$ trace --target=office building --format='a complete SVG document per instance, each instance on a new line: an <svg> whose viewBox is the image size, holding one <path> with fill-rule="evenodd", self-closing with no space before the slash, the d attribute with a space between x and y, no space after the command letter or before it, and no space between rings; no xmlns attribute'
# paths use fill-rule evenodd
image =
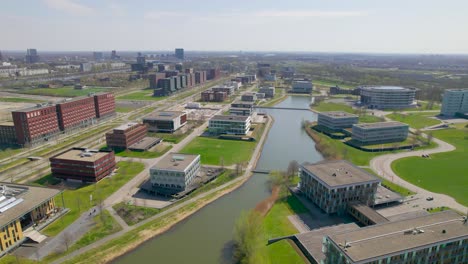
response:
<svg viewBox="0 0 468 264"><path fill-rule="evenodd" d="M65 131L76 128L81 127L85 127L95 123L97 118L95 105L94 100L94 96L84 96L71 99L66 99L61 102L56 104L58 120L60 130Z"/></svg>
<svg viewBox="0 0 468 264"><path fill-rule="evenodd" d="M330 95L342 94L355 95L359 96L361 92L361 88L359 87L352 89L345 89L338 86L332 86L334 87L330 87L329 90Z"/></svg>
<svg viewBox="0 0 468 264"><path fill-rule="evenodd" d="M365 105L369 108L374 109L401 109L408 108L416 106L415 98L416 94L416 89L413 89L395 86L362 86L360 94L360 100L361 104Z"/></svg>
<svg viewBox="0 0 468 264"><path fill-rule="evenodd" d="M175 64L175 70L180 71L178 72L183 72L183 64L179 63L177 64Z"/></svg>
<svg viewBox="0 0 468 264"><path fill-rule="evenodd" d="M180 60L184 60L185 56L184 55L184 49L180 48L176 48L175 51L175 57Z"/></svg>
<svg viewBox="0 0 468 264"><path fill-rule="evenodd" d="M467 219L448 209L442 212L430 214L414 218L369 226L324 236L323 242L323 250L325 254L324 264L337 264L341 263L352 264L402 264L425 263L468 263L468 230Z"/></svg>
<svg viewBox="0 0 468 264"><path fill-rule="evenodd" d="M150 168L150 181L155 192L164 195L169 195L184 191L193 183L197 176L200 169L200 155L195 155L175 153L171 153L161 159L157 164Z"/></svg>
<svg viewBox="0 0 468 264"><path fill-rule="evenodd" d="M111 60L119 60L120 58L119 54L118 56L116 50L112 50L111 53L111 58L110 56Z"/></svg>
<svg viewBox="0 0 468 264"><path fill-rule="evenodd" d="M264 93L266 98L273 98L275 95L275 87L260 87L259 89L259 93Z"/></svg>
<svg viewBox="0 0 468 264"><path fill-rule="evenodd" d="M154 90L154 96L165 96L170 94L176 91L176 82L175 78L171 77L167 78L159 79L158 82L158 88Z"/></svg>
<svg viewBox="0 0 468 264"><path fill-rule="evenodd" d="M364 123L356 124L352 125L352 139L359 142L361 144L380 144L387 143L405 141L408 135L409 126L406 124L394 121L390 122Z"/></svg>
<svg viewBox="0 0 468 264"><path fill-rule="evenodd" d="M253 108L254 104L254 102L235 101L236 102L231 103L231 106L229 110L229 114L232 115L250 116L254 112Z"/></svg>
<svg viewBox="0 0 468 264"><path fill-rule="evenodd" d="M104 60L104 57L103 52L93 52L93 57L95 61L100 61Z"/></svg>
<svg viewBox="0 0 468 264"><path fill-rule="evenodd" d="M468 113L468 89L447 89L444 93L442 103L441 115L449 117L453 117L459 113L464 114Z"/></svg>
<svg viewBox="0 0 468 264"><path fill-rule="evenodd" d="M207 80L206 75L206 71L198 71L196 72L195 73L195 83L198 84L204 84L206 81Z"/></svg>
<svg viewBox="0 0 468 264"><path fill-rule="evenodd" d="M241 100L244 101L251 102L255 102L257 100L257 96L256 93L254 93L248 92L241 95Z"/></svg>
<svg viewBox="0 0 468 264"><path fill-rule="evenodd" d="M164 64L158 64L157 67L158 72L166 72L164 71L168 70L168 66Z"/></svg>
<svg viewBox="0 0 468 264"><path fill-rule="evenodd" d="M0 145L12 145L17 144L16 132L15 130L14 123L12 122L1 122L0 125Z"/></svg>
<svg viewBox="0 0 468 264"><path fill-rule="evenodd" d="M83 148L73 148L50 158L52 177L68 180L76 180L84 182L96 182L109 175L113 172L116 166L114 152L105 150L91 150Z"/></svg>
<svg viewBox="0 0 468 264"><path fill-rule="evenodd" d="M185 73L194 73L194 69L192 68L186 68L185 71Z"/></svg>
<svg viewBox="0 0 468 264"><path fill-rule="evenodd" d="M45 142L49 140L60 133L56 106L52 104L38 104L37 106L19 110L13 111L12 116L14 124L17 141L17 143L23 146L31 146Z"/></svg>
<svg viewBox="0 0 468 264"><path fill-rule="evenodd" d="M38 243L42 242L46 237L37 232L59 217L60 208L56 207L54 198L62 192L61 190L34 186L1 182L0 187L1 192L0 197L0 256L4 255L14 248L16 248L29 238Z"/></svg>
<svg viewBox="0 0 468 264"><path fill-rule="evenodd" d="M295 93L311 93L313 88L313 85L311 81L305 80L300 80L296 81L293 81L292 86L292 92Z"/></svg>
<svg viewBox="0 0 468 264"><path fill-rule="evenodd" d="M140 141L146 137L147 131L147 125L133 122L131 122L120 126L116 128L111 132L106 133L106 139L107 147L112 148L123 149L127 149L134 144Z"/></svg>
<svg viewBox="0 0 468 264"><path fill-rule="evenodd" d="M156 72L158 73L149 74L148 77L151 90L152 89L161 88L159 87L158 86L159 80L162 79L166 78L166 74L163 72Z"/></svg>
<svg viewBox="0 0 468 264"><path fill-rule="evenodd" d="M267 74L264 76L264 80L266 81L273 82L277 80L277 78L276 74Z"/></svg>
<svg viewBox="0 0 468 264"><path fill-rule="evenodd" d="M209 133L215 135L226 134L245 135L249 132L251 125L251 116L244 116L222 115L215 115L209 120L209 124L208 129Z"/></svg>
<svg viewBox="0 0 468 264"><path fill-rule="evenodd" d="M80 71L83 72L90 72L92 70L93 66L93 64L88 62L86 63L80 63Z"/></svg>
<svg viewBox="0 0 468 264"><path fill-rule="evenodd" d="M25 56L25 62L28 63L35 63L39 62L40 58L39 57L36 49L27 49L27 52Z"/></svg>
<svg viewBox="0 0 468 264"><path fill-rule="evenodd" d="M234 86L230 86L224 85L222 86L215 86L211 88L212 91L217 92L223 92L227 93L228 97L229 96L235 93L235 88Z"/></svg>
<svg viewBox="0 0 468 264"><path fill-rule="evenodd" d="M102 92L103 93L98 93L92 94L94 98L94 103L96 115L97 118L105 118L109 117L114 116L116 112L115 109L115 98L113 94L112 93L108 93Z"/></svg>
<svg viewBox="0 0 468 264"><path fill-rule="evenodd" d="M172 133L179 129L187 123L187 115L185 112L167 111L162 112L153 112L147 116L143 118L143 123L148 126L148 131L155 132L163 132Z"/></svg>
<svg viewBox="0 0 468 264"><path fill-rule="evenodd" d="M216 68L211 68L213 69L209 69L206 71L207 73L206 79L209 80L213 80L217 79L221 76L220 69Z"/></svg>
<svg viewBox="0 0 468 264"><path fill-rule="evenodd" d="M342 215L346 212L348 204L352 202L360 202L371 206L374 202L374 197L381 180L360 168L344 160L337 161L326 161L313 164L307 163L302 164L299 171L300 179L300 189L305 196L312 201L327 214L337 213Z"/></svg>
<svg viewBox="0 0 468 264"><path fill-rule="evenodd" d="M339 111L331 111L329 112L322 112L318 113L318 120L317 124L328 128L334 130L338 130L347 128L351 128L353 125L358 123L359 116L345 112Z"/></svg>
<svg viewBox="0 0 468 264"><path fill-rule="evenodd" d="M227 93L225 92L220 91L216 92L210 89L206 90L201 93L201 101L206 102L221 102L225 101L228 97Z"/></svg>
<svg viewBox="0 0 468 264"><path fill-rule="evenodd" d="M136 59L136 63L138 64L145 65L146 63L146 58L143 54L142 56L142 53L138 52Z"/></svg>

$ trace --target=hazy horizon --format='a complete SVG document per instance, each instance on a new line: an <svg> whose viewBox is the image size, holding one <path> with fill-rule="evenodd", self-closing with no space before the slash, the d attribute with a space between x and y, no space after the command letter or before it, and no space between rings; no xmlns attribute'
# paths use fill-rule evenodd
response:
<svg viewBox="0 0 468 264"><path fill-rule="evenodd" d="M468 8L468 2L457 0L447 2L414 0L410 2L401 0L385 2L367 0L355 1L322 1L294 0L286 2L273 2L265 0L228 2L209 0L192 1L188 0L171 1L149 0L132 1L116 0L42 0L37 1L19 0L3 2L0 12L0 21L2 21L0 51L22 51L33 47L41 51L74 51L78 52L115 50L122 51L172 51L179 46L188 51L203 52L264 52L386 54L468 54L468 35L462 34L468 22L465 12Z"/></svg>

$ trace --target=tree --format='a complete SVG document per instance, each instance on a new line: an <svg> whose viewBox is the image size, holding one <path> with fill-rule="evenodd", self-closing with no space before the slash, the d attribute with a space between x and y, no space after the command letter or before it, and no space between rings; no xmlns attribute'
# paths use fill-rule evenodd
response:
<svg viewBox="0 0 468 264"><path fill-rule="evenodd" d="M66 248L66 251L68 251L73 238L72 234L66 231L66 232L63 233L62 237L62 241Z"/></svg>
<svg viewBox="0 0 468 264"><path fill-rule="evenodd" d="M263 224L263 218L257 211L242 212L241 215L237 220L234 227L234 258L236 263L246 264L253 263L267 263L266 256L266 251L265 238Z"/></svg>
<svg viewBox="0 0 468 264"><path fill-rule="evenodd" d="M432 132L428 132L427 135L426 139L427 137L427 143L428 145L432 142L433 138L433 133Z"/></svg>
<svg viewBox="0 0 468 264"><path fill-rule="evenodd" d="M297 175L299 168L299 163L295 160L291 160L293 161L290 161L286 172L287 180L289 181L293 179Z"/></svg>

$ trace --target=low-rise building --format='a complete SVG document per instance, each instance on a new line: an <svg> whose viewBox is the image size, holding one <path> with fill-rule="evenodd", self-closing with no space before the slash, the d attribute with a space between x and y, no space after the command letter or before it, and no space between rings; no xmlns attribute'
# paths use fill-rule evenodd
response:
<svg viewBox="0 0 468 264"><path fill-rule="evenodd" d="M206 102L222 102L228 99L228 94L225 92L221 91L205 90L205 91L201 93L201 101Z"/></svg>
<svg viewBox="0 0 468 264"><path fill-rule="evenodd" d="M275 87L260 87L259 89L259 93L264 93L266 98L273 98L275 95Z"/></svg>
<svg viewBox="0 0 468 264"><path fill-rule="evenodd" d="M0 144L11 145L17 144L16 132L15 130L14 123L12 122L3 122L1 123L0 124Z"/></svg>
<svg viewBox="0 0 468 264"><path fill-rule="evenodd" d="M157 164L150 168L150 181L155 192L160 194L169 195L184 191L190 186L198 174L200 167L200 155L194 155L175 153L171 153L161 159Z"/></svg>
<svg viewBox="0 0 468 264"><path fill-rule="evenodd" d="M415 107L416 105L415 99L416 93L416 89L413 89L395 86L362 86L360 93L360 100L361 104L365 105L369 108L382 109L401 109Z"/></svg>
<svg viewBox="0 0 468 264"><path fill-rule="evenodd" d="M292 86L292 92L295 93L311 93L313 88L313 85L311 81L303 80L299 80L297 81L293 81Z"/></svg>
<svg viewBox="0 0 468 264"><path fill-rule="evenodd" d="M225 92L229 95L227 96L234 94L235 90L235 87L233 86L228 86L224 85L226 86L216 86L211 88L212 91L217 92Z"/></svg>
<svg viewBox="0 0 468 264"><path fill-rule="evenodd" d="M116 166L114 152L105 150L91 150L83 148L73 148L50 158L52 177L68 180L78 180L84 182L96 182L109 175L113 172Z"/></svg>
<svg viewBox="0 0 468 264"><path fill-rule="evenodd" d="M390 222L354 229L325 236L322 242L325 255L324 264L348 263L353 264L400 264L423 263L466 263L468 258L466 253L468 249L468 229L467 220L453 211L447 211L430 214L410 219Z"/></svg>
<svg viewBox="0 0 468 264"><path fill-rule="evenodd" d="M2 182L0 185L1 194L0 195L0 256L2 256L18 246L29 238L38 243L42 242L45 236L38 236L37 230L40 230L60 215L55 203L54 198L63 191L62 190L33 186L16 184Z"/></svg>
<svg viewBox="0 0 468 264"><path fill-rule="evenodd" d="M148 125L148 131L155 132L165 132L172 133L179 129L187 123L187 115L185 112L169 111L165 111L163 112L153 112L147 116L143 118L143 123Z"/></svg>
<svg viewBox="0 0 468 264"><path fill-rule="evenodd" d="M229 110L229 114L232 115L250 116L254 112L253 105L254 107L254 102L235 101L236 102L231 103L231 106Z"/></svg>
<svg viewBox="0 0 468 264"><path fill-rule="evenodd" d="M447 89L444 93L442 102L441 115L449 117L452 117L459 113L464 114L468 113L468 89Z"/></svg>
<svg viewBox="0 0 468 264"><path fill-rule="evenodd" d="M109 148L120 148L127 149L132 145L142 140L146 136L147 130L147 125L133 122L118 126L120 127L114 128L112 132L106 133L106 143Z"/></svg>
<svg viewBox="0 0 468 264"><path fill-rule="evenodd" d="M245 116L223 115L216 115L209 120L209 125L208 129L210 133L214 135L225 134L246 135L250 129L251 123L251 116Z"/></svg>
<svg viewBox="0 0 468 264"><path fill-rule="evenodd" d="M368 205L372 205L374 201L374 197L378 187L380 180L374 176L349 162L342 160L336 161L329 161L314 163L316 164L305 163L300 166L300 189L304 195L312 201L327 214L337 213L342 215L346 212L348 204L354 202L361 202Z"/></svg>
<svg viewBox="0 0 468 264"><path fill-rule="evenodd" d="M405 141L408 135L409 126L406 124L394 121L389 122L366 123L354 124L352 127L352 139L357 141L362 144L378 144L396 142Z"/></svg>
<svg viewBox="0 0 468 264"><path fill-rule="evenodd" d="M332 95L341 94L356 95L360 95L361 90L362 89L358 87L353 89L345 89L338 86L332 86L334 87L330 87L329 91L331 96Z"/></svg>
<svg viewBox="0 0 468 264"><path fill-rule="evenodd" d="M249 93L245 93L241 95L241 100L244 101L251 102L255 102L257 100L257 96L256 93L252 93L248 92Z"/></svg>
<svg viewBox="0 0 468 264"><path fill-rule="evenodd" d="M353 124L357 124L358 122L359 117L356 115L341 111L332 111L328 112L322 112L318 113L318 120L317 124L323 126L333 130L338 130L348 128L352 128Z"/></svg>

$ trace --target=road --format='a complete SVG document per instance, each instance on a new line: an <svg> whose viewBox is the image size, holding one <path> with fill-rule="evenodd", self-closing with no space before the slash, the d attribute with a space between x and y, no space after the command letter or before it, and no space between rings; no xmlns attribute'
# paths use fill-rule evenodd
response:
<svg viewBox="0 0 468 264"><path fill-rule="evenodd" d="M377 156L370 161L370 166L375 173L394 183L404 187L416 193L415 198L419 200L418 206L424 208L447 206L461 212L466 212L468 208L460 204L454 199L448 195L431 192L406 181L402 179L392 170L391 165L394 161L402 158L415 156L420 157L424 154L432 154L456 150L454 146L436 138L432 140L439 145L435 148L431 149L396 153ZM434 197L434 201L425 201L428 196Z"/></svg>

